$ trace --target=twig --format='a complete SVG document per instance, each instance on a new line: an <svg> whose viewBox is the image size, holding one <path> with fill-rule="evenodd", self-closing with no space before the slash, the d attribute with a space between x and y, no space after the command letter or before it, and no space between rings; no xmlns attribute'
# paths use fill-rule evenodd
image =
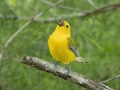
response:
<svg viewBox="0 0 120 90"><path fill-rule="evenodd" d="M53 7L54 7L63 1L64 0L60 0L58 1L54 4L54 5L49 7L35 16L26 23L13 34L8 40L3 47L3 49L1 51L0 55L0 59L1 61L4 50L8 45L15 37L16 36L17 36L19 32L20 32L33 21L37 20L37 18L44 14L44 13Z"/></svg>
<svg viewBox="0 0 120 90"><path fill-rule="evenodd" d="M120 7L120 2L112 4L111 4L100 7L99 8L87 11L80 12L75 14L64 15L64 18L67 18L65 19L70 18L68 19L73 18L80 18L88 16L93 15L99 14L110 10L117 9ZM38 18L35 20L34 21L42 23L49 23L54 22L58 20L61 20L61 15L55 18L56 17L50 17L45 19L39 18ZM4 18L9 19L16 19L25 20L29 20L29 18L27 17L23 17L23 18L19 16L15 17L17 16L11 16L7 15L9 16L1 14L0 13L0 18L6 17Z"/></svg>
<svg viewBox="0 0 120 90"><path fill-rule="evenodd" d="M68 10L73 11L80 12L84 10L74 9L76 8L74 8L61 5L57 5L56 7L57 7ZM55 4L44 0L37 0L47 5L50 5L51 6Z"/></svg>
<svg viewBox="0 0 120 90"><path fill-rule="evenodd" d="M59 66L58 65L55 69L54 66L55 65L45 60L40 59L35 57L24 56L20 62L31 66L36 68L37 69L50 73L56 76L60 76L59 77L64 79L68 81L79 85L85 88L87 88L91 90L112 90L114 89L107 87L109 86L103 85L103 84L96 81L90 79L82 75L75 72L71 72L68 74L67 75L67 70Z"/></svg>
<svg viewBox="0 0 120 90"><path fill-rule="evenodd" d="M32 22L30 21L29 21L26 23L19 29L11 36L5 44L1 51L0 55L0 59L1 61L2 57L4 50L13 39L17 34L21 31L28 25Z"/></svg>
<svg viewBox="0 0 120 90"><path fill-rule="evenodd" d="M90 4L92 7L97 8L92 1L93 0L87 0Z"/></svg>
<svg viewBox="0 0 120 90"><path fill-rule="evenodd" d="M92 10L88 11L80 12L76 14L63 15L65 16L63 17L67 19L68 17L69 19L72 18L80 18L88 16L97 14L102 13L106 11L107 11L119 8L120 6L120 2L118 3L106 5L102 7ZM60 20L61 18L61 16L59 16L55 18L53 17L49 18L42 20L44 19L37 19L37 21L40 21L42 23L46 23L53 22L57 20Z"/></svg>
<svg viewBox="0 0 120 90"><path fill-rule="evenodd" d="M115 76L109 79L102 81L102 83L107 83L113 80L120 78L120 75L116 75L118 76Z"/></svg>
<svg viewBox="0 0 120 90"><path fill-rule="evenodd" d="M108 76L110 76L108 75L114 71L114 73L116 68L115 67L120 64L118 63L116 64L115 64L107 70L107 72L102 75L100 75L102 76L98 78L97 81L102 81L103 80Z"/></svg>

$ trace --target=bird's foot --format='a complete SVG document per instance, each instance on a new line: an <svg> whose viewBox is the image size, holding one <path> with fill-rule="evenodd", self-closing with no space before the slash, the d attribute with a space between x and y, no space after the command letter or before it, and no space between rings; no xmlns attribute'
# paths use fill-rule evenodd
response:
<svg viewBox="0 0 120 90"><path fill-rule="evenodd" d="M58 62L54 64L54 69L57 68L58 64L59 63L61 62Z"/></svg>
<svg viewBox="0 0 120 90"><path fill-rule="evenodd" d="M54 69L57 68L58 63L55 63L54 65Z"/></svg>
<svg viewBox="0 0 120 90"><path fill-rule="evenodd" d="M71 68L68 68L67 71L68 76L69 75L71 71Z"/></svg>

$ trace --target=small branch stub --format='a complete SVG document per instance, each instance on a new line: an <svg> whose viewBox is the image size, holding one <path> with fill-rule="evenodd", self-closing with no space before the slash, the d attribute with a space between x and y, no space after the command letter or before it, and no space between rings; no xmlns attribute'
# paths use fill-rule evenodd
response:
<svg viewBox="0 0 120 90"><path fill-rule="evenodd" d="M79 85L86 88L90 90L112 90L114 89L110 88L107 86L103 84L96 81L90 79L82 75L75 72L71 72L68 74L67 75L67 70L59 66L58 65L55 69L54 66L55 65L47 61L34 57L24 56L21 61L21 63L23 63L31 66L36 68L37 69L44 71L45 71L52 74L56 76L58 76L66 80Z"/></svg>

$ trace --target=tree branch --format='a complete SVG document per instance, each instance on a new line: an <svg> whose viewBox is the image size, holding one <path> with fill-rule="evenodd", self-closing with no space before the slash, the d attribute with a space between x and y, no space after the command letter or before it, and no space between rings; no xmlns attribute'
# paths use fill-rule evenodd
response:
<svg viewBox="0 0 120 90"><path fill-rule="evenodd" d="M76 9L74 8L61 5L57 5L56 7L68 10L72 11L81 12L83 10ZM45 3L44 4L52 6L54 3L43 0L37 0L41 2L41 3Z"/></svg>
<svg viewBox="0 0 120 90"><path fill-rule="evenodd" d="M102 83L107 83L118 78L120 78L120 75L117 75L109 79L102 81Z"/></svg>
<svg viewBox="0 0 120 90"><path fill-rule="evenodd" d="M79 85L88 89L93 90L112 90L114 89L107 87L109 86L106 86L103 84L96 81L94 81L86 77L75 72L71 72L68 74L67 75L67 70L59 66L58 65L55 69L54 66L55 65L47 61L34 57L24 56L20 62L31 66L36 68L37 69L44 71L48 73L50 73L54 75L64 79L68 81Z"/></svg>
<svg viewBox="0 0 120 90"><path fill-rule="evenodd" d="M93 15L99 14L107 11L120 8L120 2L112 4L111 4L100 7L92 10L88 10L73 14L70 14L64 15L64 18L67 18L65 19L70 18L68 19L73 18L80 18L88 16ZM50 17L46 19L38 18L33 21L44 23L49 23L54 22L58 20L61 20L61 15L57 17ZM23 16L25 17L15 16L17 15L13 16L15 15L11 16L13 15L6 15L0 14L0 18L11 19L16 20L14 19L26 20L27 20L27 21L31 19L32 18L27 17ZM51 6L53 6L52 4Z"/></svg>

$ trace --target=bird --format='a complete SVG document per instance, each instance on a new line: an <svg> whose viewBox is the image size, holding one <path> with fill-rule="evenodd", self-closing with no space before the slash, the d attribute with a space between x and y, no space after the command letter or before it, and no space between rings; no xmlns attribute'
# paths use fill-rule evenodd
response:
<svg viewBox="0 0 120 90"><path fill-rule="evenodd" d="M55 66L60 62L64 64L70 64L70 68L68 69L68 73L72 72L71 71L71 64L74 60L81 63L87 63L89 62L81 57L80 56L78 49L75 44L71 37L70 32L70 28L71 28L69 23L63 19L63 16L60 22L60 23L55 22L57 23L57 25L53 33L49 36L48 41L48 45L50 53L55 60L57 60L58 63L55 64Z"/></svg>

